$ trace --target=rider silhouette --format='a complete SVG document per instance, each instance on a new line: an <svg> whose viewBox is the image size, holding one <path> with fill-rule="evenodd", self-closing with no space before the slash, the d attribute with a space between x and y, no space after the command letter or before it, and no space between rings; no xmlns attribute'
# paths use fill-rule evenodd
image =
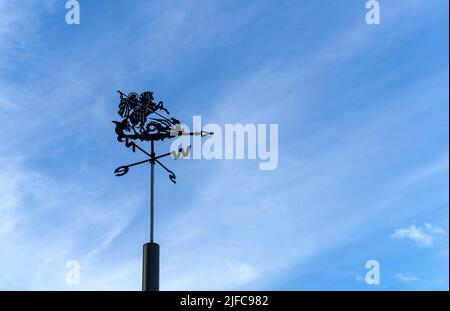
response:
<svg viewBox="0 0 450 311"><path fill-rule="evenodd" d="M165 134L169 132L171 125L179 124L179 121L173 118L168 119L155 112L159 110L165 111L168 114L170 114L168 110L164 108L163 102L161 100L157 105L154 101L153 92L144 92L139 95L136 93L130 93L128 96L120 91L118 91L120 95L119 113L124 119L117 130L122 130L133 131L135 135L145 135L156 130L158 133ZM147 123L147 119L153 112L158 115L163 119L155 118L151 118L151 122Z"/></svg>

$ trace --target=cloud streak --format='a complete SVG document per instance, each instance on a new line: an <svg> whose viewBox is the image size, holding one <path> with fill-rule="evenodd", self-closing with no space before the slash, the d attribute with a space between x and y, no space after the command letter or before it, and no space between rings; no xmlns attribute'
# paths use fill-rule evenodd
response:
<svg viewBox="0 0 450 311"><path fill-rule="evenodd" d="M414 276L408 274L398 273L394 276L396 276L396 278L402 282L407 283L416 282L420 280L420 279Z"/></svg>
<svg viewBox="0 0 450 311"><path fill-rule="evenodd" d="M391 236L392 238L397 239L409 239L413 241L418 245L422 247L429 247L433 246L435 239L440 236L445 235L445 231L440 227L427 223L425 223L423 227L417 227L416 225L412 225L408 227L395 229L395 232Z"/></svg>

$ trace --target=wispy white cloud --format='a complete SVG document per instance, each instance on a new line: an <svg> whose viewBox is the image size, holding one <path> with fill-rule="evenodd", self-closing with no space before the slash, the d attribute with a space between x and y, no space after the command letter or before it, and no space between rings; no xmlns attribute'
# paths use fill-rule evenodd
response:
<svg viewBox="0 0 450 311"><path fill-rule="evenodd" d="M414 224L408 227L395 229L395 232L391 236L392 238L397 239L409 239L415 242L420 246L425 247L431 247L436 237L440 236L445 234L445 230L438 226L427 223L425 223L423 227L418 227Z"/></svg>
<svg viewBox="0 0 450 311"><path fill-rule="evenodd" d="M139 197L125 199L115 198L114 210L109 209L113 205L111 199L104 199L89 186L77 186L55 181L48 177L27 168L23 161L17 158L0 158L1 169L0 176L0 254L0 289L71 289L64 284L65 262L72 259L79 260L82 266L84 281L81 286L86 289L95 289L96 278L102 279L114 278L121 273L123 264L127 264L126 270L133 268L126 263L117 263L114 268L109 266L110 262L104 263L104 276L93 268L114 239L125 231L136 213L136 208L139 204ZM120 282L97 287L107 289L120 288ZM91 228L95 228L94 233Z"/></svg>
<svg viewBox="0 0 450 311"><path fill-rule="evenodd" d="M313 159L306 157L300 153L284 154L280 167L268 177L245 163L217 162L208 165L214 171L203 179L193 202L179 211L179 215L171 219L164 226L165 261L167 266L163 272L163 287L167 289L204 289L251 288L268 286L266 282L294 266L298 267L309 260L358 239L383 226L383 221L373 222L395 206L396 202L411 184L423 181L425 177L415 178L408 183L400 183L406 176L395 176L390 181L384 180L381 187L377 182L365 193L360 187L360 182L372 176L368 162L378 163L378 153L366 147L367 142L382 149L383 143L378 137L384 137L386 129L399 122L398 114L406 118L421 110L423 106L410 104L407 109L390 105L392 112L374 120L370 119L356 131L334 126L346 139L338 144L334 144ZM281 102L287 105L295 96L290 96L296 89L293 82L301 75L284 75L290 79L286 82L278 72L264 71L246 81L236 82L236 88L227 88L228 95L217 101L221 111L207 117L211 119L223 118L223 111L232 111L235 118L253 111L253 104L260 102L252 97L269 99L287 95ZM409 96L423 99L422 88L415 85L398 97L390 98L389 102L411 102ZM440 164L437 169L426 175L426 179L442 172ZM271 118L256 109L256 119ZM239 267L244 267L250 277L242 277ZM305 146L302 150L314 149L313 144ZM264 85L271 85L270 90L264 91ZM179 265L179 255L185 264ZM358 175L354 171L355 166L359 167ZM352 197L344 195L348 190ZM275 117L282 113L275 111ZM355 188L359 189L359 193L354 193ZM440 231L434 226L433 231ZM432 228L431 224L424 228Z"/></svg>
<svg viewBox="0 0 450 311"><path fill-rule="evenodd" d="M372 179L368 163L378 163L379 155L375 149L383 147L388 134L386 129L397 125L426 108L422 103L427 97L428 83L433 84L434 78L409 88L400 95L385 99L390 107L375 119L372 115L364 115L364 124L354 124L354 128L333 124L332 131L344 138L334 143L332 134L326 132L328 128L315 132L314 141L308 144L310 137L300 135L300 128L309 115L314 95L321 96L310 91L321 87L309 84L307 77L311 74L325 75L343 59L331 57L321 62L302 63L303 66L276 66L268 63L260 70L242 79L237 79L223 88L223 95L213 100L215 108L207 117L213 120L251 120L264 121L283 120L286 132L296 128L292 143L296 149L290 148L289 141L284 141L279 169L268 177L253 171L251 167L241 163L213 163L214 172L205 178L193 202L167 223L163 232L167 248L164 260L167 265L163 273L163 287L167 289L206 289L251 288L268 286L268 280L272 280L295 265L299 267L308 260L365 236L383 224L372 222L385 213L405 191L406 184L399 185L393 194L392 187L398 184L397 176L389 182L383 180L383 187L375 183L372 190L362 193L360 182L351 179L361 180ZM356 56L371 44L368 28L356 37L352 32L344 32L350 36L341 38L346 46L349 41L351 49L344 58ZM314 158L303 156L301 151L297 153L298 141L303 141L301 150L317 150L317 144L326 136L327 148ZM429 177L446 170L439 160L439 165L425 175ZM295 127L290 127L291 118L286 117L287 111L296 115ZM238 267L244 267L250 277L243 279ZM407 184L416 183L426 177L422 175ZM262 108L262 103L275 103ZM183 264L179 264L179 256L183 257ZM397 104L408 102L408 107ZM400 176L401 181L407 177Z"/></svg>
<svg viewBox="0 0 450 311"><path fill-rule="evenodd" d="M418 277L413 276L409 274L399 273L395 274L396 278L402 282L407 283L416 282L420 280Z"/></svg>
<svg viewBox="0 0 450 311"><path fill-rule="evenodd" d="M422 182L427 179L437 175L447 173L448 175L449 169L449 155L445 154L434 160L429 162L422 166L417 168L416 170L410 173L405 175L404 177L399 180L396 186L402 188L411 186L419 182Z"/></svg>
<svg viewBox="0 0 450 311"><path fill-rule="evenodd" d="M35 14L39 9L38 3L28 0L20 1L20 2L8 0L0 0L0 71L7 69L12 69L14 64L25 59L30 55L29 44L33 39L38 21Z"/></svg>

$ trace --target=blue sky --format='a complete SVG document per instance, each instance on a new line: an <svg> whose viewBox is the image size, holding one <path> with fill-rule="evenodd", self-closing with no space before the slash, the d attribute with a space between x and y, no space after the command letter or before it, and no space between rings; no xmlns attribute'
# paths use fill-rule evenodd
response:
<svg viewBox="0 0 450 311"><path fill-rule="evenodd" d="M0 0L0 131L0 285L1 290L107 290L111 289L140 290L142 244L148 241L149 172L143 166L119 178L112 173L117 166L141 159L115 140L112 120L117 118L118 88L126 92L150 90L169 107L172 114L189 124L193 115L201 115L204 123L279 123L279 167L274 171L260 171L256 160L163 160L178 176L174 186L161 169L156 172L156 240L161 246L161 289L255 290L449 290L448 223L449 187L448 0L381 1L381 25L365 24L365 1L124 1L81 1L81 25L66 25L64 0L34 1ZM81 264L80 285L65 284L66 262L73 259ZM380 261L380 285L365 284L366 262L373 259ZM168 144L160 144L157 150L166 152Z"/></svg>

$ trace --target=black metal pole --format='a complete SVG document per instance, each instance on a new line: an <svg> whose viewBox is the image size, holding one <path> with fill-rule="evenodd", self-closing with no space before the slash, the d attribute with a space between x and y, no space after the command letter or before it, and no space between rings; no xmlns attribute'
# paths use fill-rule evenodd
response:
<svg viewBox="0 0 450 311"><path fill-rule="evenodd" d="M154 241L154 173L155 157L154 146L154 142L152 139L151 144L151 158L150 165L151 163L150 190L150 242L153 243Z"/></svg>
<svg viewBox="0 0 450 311"><path fill-rule="evenodd" d="M154 169L155 161L154 142L152 139L151 144L151 158L150 165L151 163L150 190L150 243L144 244L143 249L143 264L142 287L142 291L159 291L159 245L156 243L154 243Z"/></svg>

